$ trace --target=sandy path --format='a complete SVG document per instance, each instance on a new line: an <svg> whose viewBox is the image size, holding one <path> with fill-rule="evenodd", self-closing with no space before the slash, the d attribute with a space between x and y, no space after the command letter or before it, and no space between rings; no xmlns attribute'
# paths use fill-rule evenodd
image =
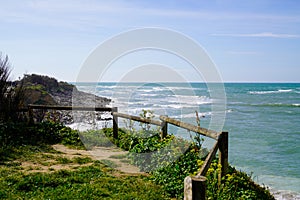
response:
<svg viewBox="0 0 300 200"><path fill-rule="evenodd" d="M140 172L139 168L128 163L130 161L129 160L125 158L125 157L128 152L113 146L111 147L96 147L91 150L87 151L85 150L81 150L71 149L65 146L60 144L57 144L52 146L54 149L63 153L67 156L72 157L75 155L80 155L89 156L93 159L95 160L106 161L105 163L113 162L111 163L113 163L110 167L114 168L124 173L131 174L144 174L146 173Z"/></svg>

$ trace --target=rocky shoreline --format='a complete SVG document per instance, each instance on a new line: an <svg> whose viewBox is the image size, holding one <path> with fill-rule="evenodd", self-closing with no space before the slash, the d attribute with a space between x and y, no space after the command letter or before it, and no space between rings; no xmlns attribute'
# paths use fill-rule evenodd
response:
<svg viewBox="0 0 300 200"><path fill-rule="evenodd" d="M111 99L104 97L100 97L93 94L88 93L78 90L75 85L70 84L65 82L59 82L55 79L47 76L33 74L31 75L25 75L23 79L17 82L23 84L24 92L24 107L30 104L43 105L71 106L96 107L107 107L111 104ZM67 125L78 121L86 123L93 123L100 120L107 120L108 113L93 112L82 111L78 112L72 111L64 111L50 110L46 111L38 110L34 110L34 120L40 122L40 121L49 120L58 121Z"/></svg>

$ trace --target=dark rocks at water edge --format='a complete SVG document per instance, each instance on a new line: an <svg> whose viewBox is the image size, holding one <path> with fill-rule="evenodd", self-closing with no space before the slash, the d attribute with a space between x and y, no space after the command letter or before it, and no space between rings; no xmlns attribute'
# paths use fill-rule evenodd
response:
<svg viewBox="0 0 300 200"><path fill-rule="evenodd" d="M95 107L107 107L111 103L111 99L104 97L100 97L89 93L83 92L78 90L75 85L70 84L66 82L58 81L54 78L46 76L33 74L31 75L25 75L23 79L15 82L15 84L22 83L24 90L24 107L30 104L47 105L70 106L74 105L78 106ZM64 123L67 124L73 123L73 115L72 111L53 111L45 112L36 110L34 113L35 115L36 121L42 121L47 117L55 120L59 120ZM91 121L91 116L94 115L90 112L81 112L80 116L88 121ZM98 112L95 116L96 119L102 119Z"/></svg>

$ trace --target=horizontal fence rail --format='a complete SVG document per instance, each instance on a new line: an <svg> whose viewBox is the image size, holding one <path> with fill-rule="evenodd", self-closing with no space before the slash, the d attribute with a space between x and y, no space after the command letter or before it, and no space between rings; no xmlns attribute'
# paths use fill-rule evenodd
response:
<svg viewBox="0 0 300 200"><path fill-rule="evenodd" d="M66 110L83 111L97 111L106 112L110 112L114 109L113 108L107 107L90 107L72 106L66 106L48 105L34 105L30 104L29 106L28 104L28 109L34 109L51 110Z"/></svg>
<svg viewBox="0 0 300 200"><path fill-rule="evenodd" d="M151 124L159 126L162 126L162 122L157 120L150 119L137 116L134 116L122 113L114 112L112 114L117 117L123 118L136 121L144 123Z"/></svg>
<svg viewBox="0 0 300 200"><path fill-rule="evenodd" d="M201 134L208 137L212 138L216 140L219 137L220 133L204 128L187 123L180 121L164 116L160 116L160 118L161 120L166 122L177 126L185 129L191 131Z"/></svg>

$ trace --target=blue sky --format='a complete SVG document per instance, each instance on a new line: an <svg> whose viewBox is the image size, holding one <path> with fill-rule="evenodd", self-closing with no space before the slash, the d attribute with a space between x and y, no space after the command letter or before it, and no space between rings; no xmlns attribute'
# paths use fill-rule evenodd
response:
<svg viewBox="0 0 300 200"><path fill-rule="evenodd" d="M91 52L104 41L121 32L137 28L150 27L158 27L170 29L180 32L192 38L204 48L216 65L224 82L300 82L300 1L292 0L255 0L251 1L237 0L219 0L213 1L191 0L182 1L178 0L170 1L140 1L136 0L126 1L119 0L115 1L80 0L11 0L9 1L1 1L0 14L0 51L9 56L13 69L12 73L15 78L21 77L25 73L36 73L48 75L67 81L75 81L82 64ZM190 81L198 81L197 77L192 76L192 72L187 76ZM107 80L115 81L113 76L108 76Z"/></svg>

